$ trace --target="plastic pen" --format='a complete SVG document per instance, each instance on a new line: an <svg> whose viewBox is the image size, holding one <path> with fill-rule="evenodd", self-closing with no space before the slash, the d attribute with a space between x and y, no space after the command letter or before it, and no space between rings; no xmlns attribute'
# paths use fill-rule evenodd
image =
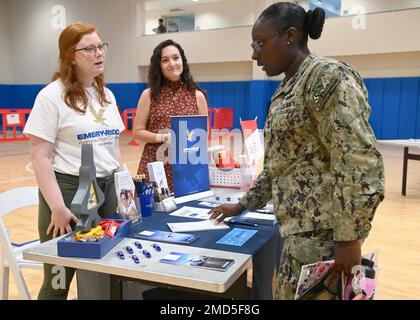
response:
<svg viewBox="0 0 420 320"><path fill-rule="evenodd" d="M228 222L232 224L242 225L254 227L258 227L258 224L254 223L250 223L246 222L233 219L232 219Z"/></svg>

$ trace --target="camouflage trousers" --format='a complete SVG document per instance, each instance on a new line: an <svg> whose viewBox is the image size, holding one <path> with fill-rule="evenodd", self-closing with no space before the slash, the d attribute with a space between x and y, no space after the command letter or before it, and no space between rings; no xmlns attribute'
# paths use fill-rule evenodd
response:
<svg viewBox="0 0 420 320"><path fill-rule="evenodd" d="M332 230L321 230L319 231L315 231L291 235L286 237L281 257L281 261L277 277L277 287L275 288L274 299L279 300L294 300L302 265L333 259L334 258L335 244L333 240L333 234ZM335 299L334 295L326 297L329 299ZM311 297L315 299L317 297Z"/></svg>

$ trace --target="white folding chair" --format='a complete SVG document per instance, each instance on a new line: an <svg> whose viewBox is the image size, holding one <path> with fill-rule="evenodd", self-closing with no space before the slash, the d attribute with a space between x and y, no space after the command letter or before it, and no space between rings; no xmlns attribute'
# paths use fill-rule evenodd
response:
<svg viewBox="0 0 420 320"><path fill-rule="evenodd" d="M29 292L20 268L42 268L42 263L23 259L22 252L26 249L39 244L39 241L33 241L16 248L12 246L7 230L3 222L3 216L25 207L33 206L37 206L39 202L38 197L38 187L22 187L10 190L0 194L0 236L2 255L0 269L0 300L7 300L9 291L9 271L11 270L20 295L22 299L29 300L31 299Z"/></svg>

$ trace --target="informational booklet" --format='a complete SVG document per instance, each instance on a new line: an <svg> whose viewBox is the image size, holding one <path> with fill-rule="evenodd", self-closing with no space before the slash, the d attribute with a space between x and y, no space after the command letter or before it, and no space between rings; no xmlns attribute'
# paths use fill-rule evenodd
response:
<svg viewBox="0 0 420 320"><path fill-rule="evenodd" d="M133 180L129 171L125 170L123 171L114 173L114 178L115 188L118 200L118 205L117 210L120 215L125 218L133 221L131 222L138 222L141 218L138 211L138 204L136 203L136 199L135 186Z"/></svg>
<svg viewBox="0 0 420 320"><path fill-rule="evenodd" d="M332 292L337 289L337 282L341 280L341 286L342 292L340 293L341 299L348 300L349 296L349 291L353 290L352 285L355 284L358 289L363 289L363 299L373 299L374 292L376 286L376 282L361 276L358 271L363 269L362 265L354 266L352 270L353 276L352 280L350 280L342 273L333 272L335 265L335 260L329 260L327 261L320 261L302 266L301 271L296 290L295 299L301 299L310 294L319 295L316 297L322 297L322 294L328 294L329 291ZM377 271L378 263L378 250L374 251L362 256L362 264L364 260L370 261L373 263L375 271Z"/></svg>
<svg viewBox="0 0 420 320"><path fill-rule="evenodd" d="M319 261L313 264L303 265L301 271L299 279L295 296L296 300L300 299L317 285L321 282L325 280L326 276L327 276L331 273L335 266L335 260L330 260L328 261Z"/></svg>
<svg viewBox="0 0 420 320"><path fill-rule="evenodd" d="M200 236L197 235L181 233L176 233L158 230L144 230L134 235L135 238L154 241L158 241L172 243L176 243L187 244L192 242Z"/></svg>
<svg viewBox="0 0 420 320"><path fill-rule="evenodd" d="M185 206L169 214L172 216L185 217L189 218L204 219L208 220L210 216L208 213L211 210L203 208L198 208L186 206Z"/></svg>
<svg viewBox="0 0 420 320"><path fill-rule="evenodd" d="M158 261L170 264L187 266L203 268L208 269L219 271L226 271L230 266L234 264L234 259L229 259L212 257L205 255L200 255L183 253L175 252L171 252Z"/></svg>
<svg viewBox="0 0 420 320"><path fill-rule="evenodd" d="M168 227L174 232L186 232L193 231L214 230L229 229L229 225L228 227L224 222L218 223L216 223L214 219L210 220L206 220L194 222L172 223L167 223Z"/></svg>
<svg viewBox="0 0 420 320"><path fill-rule="evenodd" d="M245 243L258 232L257 230L243 229L239 228L235 228L226 234L215 243L220 244L221 244L237 246L241 246Z"/></svg>

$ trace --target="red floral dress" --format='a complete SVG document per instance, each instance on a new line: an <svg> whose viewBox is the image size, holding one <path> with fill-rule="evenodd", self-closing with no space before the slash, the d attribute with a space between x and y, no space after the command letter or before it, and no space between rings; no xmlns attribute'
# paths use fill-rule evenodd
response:
<svg viewBox="0 0 420 320"><path fill-rule="evenodd" d="M159 102L153 101L151 102L149 118L146 130L156 133L164 129L170 128L170 117L178 115L198 115L198 107L195 92L193 93L189 92L181 80L175 82L165 81L161 91ZM157 152L162 143L146 143L138 168L138 174L146 174L148 181L150 181L147 168L147 163L153 162L157 161ZM164 165L169 188L172 193L173 190L173 181L171 165L168 161ZM168 150L164 154L166 159L169 159Z"/></svg>

